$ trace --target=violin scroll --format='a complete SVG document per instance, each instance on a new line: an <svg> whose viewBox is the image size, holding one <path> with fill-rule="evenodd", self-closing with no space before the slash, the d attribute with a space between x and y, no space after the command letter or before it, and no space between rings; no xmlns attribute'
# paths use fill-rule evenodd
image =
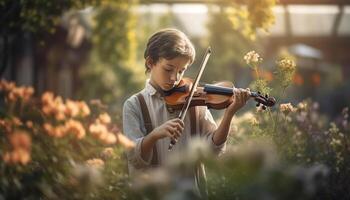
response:
<svg viewBox="0 0 350 200"><path fill-rule="evenodd" d="M262 95L259 90L258 92L251 92L251 96L255 98L253 99L257 102L256 106L259 107L260 105L262 109L265 110L266 110L267 107L271 107L275 105L276 103L276 101L274 97L269 97L268 94Z"/></svg>

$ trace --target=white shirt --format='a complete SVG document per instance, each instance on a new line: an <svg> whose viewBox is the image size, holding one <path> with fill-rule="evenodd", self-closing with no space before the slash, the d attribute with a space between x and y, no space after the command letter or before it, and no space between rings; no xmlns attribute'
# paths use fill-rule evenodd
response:
<svg viewBox="0 0 350 200"><path fill-rule="evenodd" d="M136 147L128 153L128 159L129 173L133 174L135 170L140 169L140 170L149 167L153 156L157 156L160 165L166 161L170 154L174 153L183 148L189 143L187 143L191 138L190 114L187 111L184 121L185 126L182 134L173 148L172 151L168 151L168 147L170 142L170 138L165 138L161 139L156 142L158 155L153 155L153 151L151 151L151 155L148 160L144 160L141 156L141 144L143 139L146 134L146 128L145 128L140 105L135 93L125 101L123 109L123 133L130 139L136 143ZM153 128L157 127L169 120L177 117L180 111L176 111L171 113L167 110L164 99L156 89L150 84L148 79L146 82L145 87L141 92L145 100L150 116ZM226 142L220 145L213 144L213 132L218 128L210 112L206 106L196 106L196 126L198 133L195 134L205 139L217 154L223 152L226 146Z"/></svg>

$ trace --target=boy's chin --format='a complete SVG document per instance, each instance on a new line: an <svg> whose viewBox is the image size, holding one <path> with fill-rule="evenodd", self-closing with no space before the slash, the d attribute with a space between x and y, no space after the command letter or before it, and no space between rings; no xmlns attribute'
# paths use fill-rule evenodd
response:
<svg viewBox="0 0 350 200"><path fill-rule="evenodd" d="M172 85L167 84L165 85L161 88L165 91L171 90L174 86Z"/></svg>

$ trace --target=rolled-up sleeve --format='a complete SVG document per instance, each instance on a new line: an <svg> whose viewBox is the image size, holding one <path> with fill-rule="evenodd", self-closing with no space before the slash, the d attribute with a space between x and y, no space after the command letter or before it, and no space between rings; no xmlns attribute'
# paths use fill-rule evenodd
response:
<svg viewBox="0 0 350 200"><path fill-rule="evenodd" d="M123 133L136 144L135 148L127 152L129 166L137 169L144 168L150 165L153 155L153 151L151 151L151 154L148 160L144 160L141 156L141 145L144 138L145 132L146 131L143 125L144 123L141 114L140 105L135 95L126 100L123 107Z"/></svg>
<svg viewBox="0 0 350 200"><path fill-rule="evenodd" d="M215 153L219 155L220 154L224 152L226 148L226 141L223 143L219 145L216 145L213 140L214 133L218 127L211 114L209 110L206 106L200 107L198 107L199 113L199 119L200 135L205 138L205 139L209 144Z"/></svg>

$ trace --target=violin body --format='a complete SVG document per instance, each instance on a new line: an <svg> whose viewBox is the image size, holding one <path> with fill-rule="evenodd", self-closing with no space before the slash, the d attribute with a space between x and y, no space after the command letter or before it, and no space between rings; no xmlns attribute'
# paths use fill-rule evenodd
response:
<svg viewBox="0 0 350 200"><path fill-rule="evenodd" d="M234 87L233 83L228 81L224 81L213 84L205 84L204 87L197 87L193 96L190 106L206 106L213 109L223 109L228 107L233 101ZM192 85L192 80L188 78L183 78L178 85L178 86L167 92L164 98L166 103L169 108L177 110L181 109L187 100L189 93L189 89ZM258 102L257 106L263 105L263 109L266 109L266 106L270 107L274 105L276 101L273 97L263 96L259 93L251 92L251 96Z"/></svg>

